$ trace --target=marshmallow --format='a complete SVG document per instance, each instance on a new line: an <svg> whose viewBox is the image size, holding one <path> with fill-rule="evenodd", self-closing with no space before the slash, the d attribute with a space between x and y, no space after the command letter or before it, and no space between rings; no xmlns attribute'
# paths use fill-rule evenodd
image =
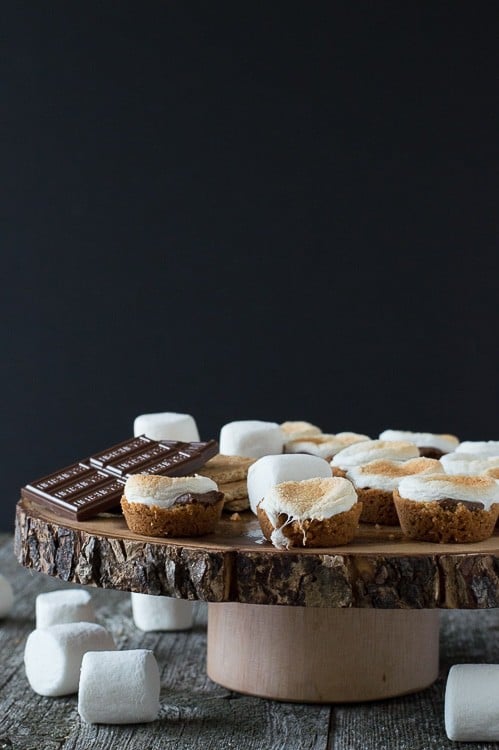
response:
<svg viewBox="0 0 499 750"><path fill-rule="evenodd" d="M478 475L485 473L490 469L494 468L499 466L499 456L494 457L490 456L486 456L476 453L466 453L458 451L442 456L440 460L446 473L453 475L457 474Z"/></svg>
<svg viewBox="0 0 499 750"><path fill-rule="evenodd" d="M183 477L172 477L142 474L135 474L128 477L125 485L124 494L128 503L138 503L150 506L156 506L163 509L172 507L180 496L187 493L202 494L219 490L217 484L207 477L198 475Z"/></svg>
<svg viewBox="0 0 499 750"><path fill-rule="evenodd" d="M14 596L12 588L10 582L0 573L0 618L4 617L9 613L12 608L14 601Z"/></svg>
<svg viewBox="0 0 499 750"><path fill-rule="evenodd" d="M367 436L349 432L334 434L325 434L308 436L286 442L285 449L285 453L305 453L314 455L326 459L331 458L339 452L349 446L356 443L370 440L371 439Z"/></svg>
<svg viewBox="0 0 499 750"><path fill-rule="evenodd" d="M306 421L288 421L281 423L280 428L283 433L285 442L305 437L321 435L322 431L320 428Z"/></svg>
<svg viewBox="0 0 499 750"><path fill-rule="evenodd" d="M447 681L445 695L445 727L448 738L453 741L486 742L494 742L499 741L499 665L491 664L461 664L453 666L450 670Z"/></svg>
<svg viewBox="0 0 499 750"><path fill-rule="evenodd" d="M491 456L495 457L499 456L499 441L491 441L465 441L460 444L456 450L463 453L478 454L483 457L487 456Z"/></svg>
<svg viewBox="0 0 499 750"><path fill-rule="evenodd" d="M448 434L437 434L422 432L417 432L397 430L389 430L384 431L379 435L379 439L387 441L405 441L412 442L419 447L427 447L435 448L444 453L448 453L457 449L459 445L459 441L456 436Z"/></svg>
<svg viewBox="0 0 499 750"><path fill-rule="evenodd" d="M357 495L351 483L346 479L329 477L331 478L315 478L299 481L289 481L280 483L270 488L259 505L266 513L273 526L278 527L280 513L288 516L288 523L310 519L324 520L340 513L350 510L357 501Z"/></svg>
<svg viewBox="0 0 499 750"><path fill-rule="evenodd" d="M236 421L225 424L221 429L219 443L220 454L231 455L237 455L258 458L268 455L282 454L284 445L284 436L280 427L277 423L254 420L247 420L243 421Z"/></svg>
<svg viewBox="0 0 499 750"><path fill-rule="evenodd" d="M343 469L381 459L389 460L402 461L408 460L419 457L419 451L415 444L407 441L365 440L367 441L358 442L342 450L334 456L330 465Z"/></svg>
<svg viewBox="0 0 499 750"><path fill-rule="evenodd" d="M36 628L46 628L52 625L73 622L95 622L96 620L90 594L86 591L82 589L67 589L38 595L36 599Z"/></svg>
<svg viewBox="0 0 499 750"><path fill-rule="evenodd" d="M482 503L485 510L489 510L493 504L499 503L499 485L493 478L485 476L449 475L445 474L412 475L401 480L398 490L400 497L413 501L428 502L449 499L466 502Z"/></svg>
<svg viewBox="0 0 499 750"><path fill-rule="evenodd" d="M346 473L349 480L359 489L371 488L389 492L397 489L401 479L407 476L418 474L440 473L443 471L441 463L437 460L422 457L405 461L392 461L382 460L374 461L358 466L352 466Z"/></svg>
<svg viewBox="0 0 499 750"><path fill-rule="evenodd" d="M154 721L159 714L160 676L157 662L152 651L143 649L122 651L88 652L83 657L79 686L78 711L84 721L93 724L127 724Z"/></svg>
<svg viewBox="0 0 499 750"><path fill-rule="evenodd" d="M143 434L157 440L178 440L186 442L198 442L200 438L195 419L190 415L171 412L158 413L144 414L137 417L134 422L134 437ZM190 619L192 623L193 614L191 603L171 598L167 613L161 597L151 597L152 601L147 605L147 617L138 615L140 626L136 620L137 627L144 630L170 630L171 621L186 621L186 610L190 608L191 612ZM149 621L154 624L154 628L141 627ZM135 618L135 607L132 593L132 610ZM131 500L127 498L129 502L141 502L136 500ZM160 625L164 617L164 626ZM177 615L173 614L178 609ZM152 614L156 608L156 614Z"/></svg>
<svg viewBox="0 0 499 750"><path fill-rule="evenodd" d="M137 628L143 631L172 631L189 629L193 622L193 603L186 600L136 593L131 593L133 619Z"/></svg>
<svg viewBox="0 0 499 750"><path fill-rule="evenodd" d="M198 429L195 421L192 415L170 412L145 414L137 416L134 422L134 436L139 436L143 434L155 440L176 440L186 442L196 442L200 440Z"/></svg>
<svg viewBox="0 0 499 750"><path fill-rule="evenodd" d="M107 651L115 648L114 641L106 629L94 623L80 622L53 625L47 628L36 629L28 637L25 648L24 659L27 678L32 689L37 693L44 696L61 696L77 692L81 665L84 654L88 651Z"/></svg>
<svg viewBox="0 0 499 750"><path fill-rule="evenodd" d="M265 456L259 459L249 468L247 480L248 494L251 510L256 514L257 506L271 487L285 481L310 479L316 477L331 477L331 468L328 462L316 456L300 454L284 454L280 455Z"/></svg>

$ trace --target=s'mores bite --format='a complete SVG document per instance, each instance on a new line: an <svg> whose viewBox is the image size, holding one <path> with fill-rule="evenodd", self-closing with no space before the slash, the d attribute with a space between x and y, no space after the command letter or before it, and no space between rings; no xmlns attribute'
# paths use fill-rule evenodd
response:
<svg viewBox="0 0 499 750"><path fill-rule="evenodd" d="M488 470L499 466L499 455L493 456L489 456L476 453L466 453L457 451L441 457L441 461L445 472L452 475L460 474L473 475L480 475L486 473Z"/></svg>
<svg viewBox="0 0 499 750"><path fill-rule="evenodd" d="M442 467L439 461L422 457L404 461L382 460L373 461L359 466L351 466L345 477L353 483L362 504L361 522L388 525L398 525L398 516L393 500L393 491L396 490L401 480L405 477L417 474L442 473Z"/></svg>
<svg viewBox="0 0 499 750"><path fill-rule="evenodd" d="M353 466L357 466L377 460L405 461L419 457L419 451L415 444L407 441L398 441L368 440L353 444L337 453L333 458L331 462L334 476L341 476L345 477L348 470Z"/></svg>
<svg viewBox="0 0 499 750"><path fill-rule="evenodd" d="M204 535L213 532L221 515L224 502L223 493L219 492L216 483L210 479L199 475L175 478L155 475L135 474L127 478L121 505L126 522L130 530L143 535L165 537L187 537Z"/></svg>
<svg viewBox="0 0 499 750"><path fill-rule="evenodd" d="M431 474L406 477L400 482L398 490L394 490L394 500L402 530L406 536L421 541L448 543L452 542L464 543L481 541L491 536L499 514L499 485L492 477L459 475Z"/></svg>
<svg viewBox="0 0 499 750"><path fill-rule="evenodd" d="M271 487L257 507L257 515L264 535L275 547L288 549L294 546L311 547L327 547L346 544L352 540L357 530L361 507L352 484L346 479L331 477L282 482Z"/></svg>
<svg viewBox="0 0 499 750"><path fill-rule="evenodd" d="M379 435L379 439L387 441L404 441L413 442L418 448L421 456L436 459L440 459L441 456L456 450L459 445L459 440L456 436L449 434L436 434L424 432L417 432L389 429L384 431Z"/></svg>
<svg viewBox="0 0 499 750"><path fill-rule="evenodd" d="M267 455L279 454L283 452L284 442L284 435L278 423L255 420L243 420L228 423L223 426L220 433L219 446L220 453L226 455L234 455L257 458Z"/></svg>
<svg viewBox="0 0 499 750"><path fill-rule="evenodd" d="M304 436L290 440L285 443L284 449L285 453L296 454L311 454L329 460L340 451L353 444L370 440L369 436L350 432L341 432L343 433L312 435Z"/></svg>

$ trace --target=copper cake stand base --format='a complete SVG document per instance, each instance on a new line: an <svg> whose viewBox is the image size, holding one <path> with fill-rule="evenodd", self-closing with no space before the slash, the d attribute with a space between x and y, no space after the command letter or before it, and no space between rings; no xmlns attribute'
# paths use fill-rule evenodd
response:
<svg viewBox="0 0 499 750"><path fill-rule="evenodd" d="M470 545L442 545L407 541L397 527L361 526L355 542L338 548L281 551L264 541L255 517L247 512L238 522L223 517L215 534L198 539L159 539L130 533L122 517L101 517L83 522L69 521L31 500L22 500L17 505L15 551L20 564L69 582L208 602L208 675L218 683L239 692L288 701L311 702L347 702L380 699L420 690L431 684L438 675L439 608L486 608L499 606L499 536Z"/></svg>

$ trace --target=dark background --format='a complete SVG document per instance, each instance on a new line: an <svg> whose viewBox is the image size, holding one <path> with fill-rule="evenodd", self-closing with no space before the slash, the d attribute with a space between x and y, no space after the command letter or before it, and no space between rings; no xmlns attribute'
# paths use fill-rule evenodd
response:
<svg viewBox="0 0 499 750"><path fill-rule="evenodd" d="M498 88L497 15L495 3L344 3L291 5L92 2L18 2L2 5L2 293L2 495L1 526L10 530L19 486L131 435L133 417L147 411L175 410L193 413L204 437L216 436L221 425L236 418L307 419L329 431L358 430L375 436L386 427L455 433L467 439L498 439Z"/></svg>

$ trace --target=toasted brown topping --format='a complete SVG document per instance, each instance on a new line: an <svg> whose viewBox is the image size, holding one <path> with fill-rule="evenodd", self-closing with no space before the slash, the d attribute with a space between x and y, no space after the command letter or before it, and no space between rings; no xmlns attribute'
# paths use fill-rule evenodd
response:
<svg viewBox="0 0 499 750"><path fill-rule="evenodd" d="M401 462L382 459L370 462L359 467L358 470L360 474L371 475L382 475L390 477L402 477L426 472L430 472L438 473L442 471L442 467L439 461L427 458L416 458Z"/></svg>

